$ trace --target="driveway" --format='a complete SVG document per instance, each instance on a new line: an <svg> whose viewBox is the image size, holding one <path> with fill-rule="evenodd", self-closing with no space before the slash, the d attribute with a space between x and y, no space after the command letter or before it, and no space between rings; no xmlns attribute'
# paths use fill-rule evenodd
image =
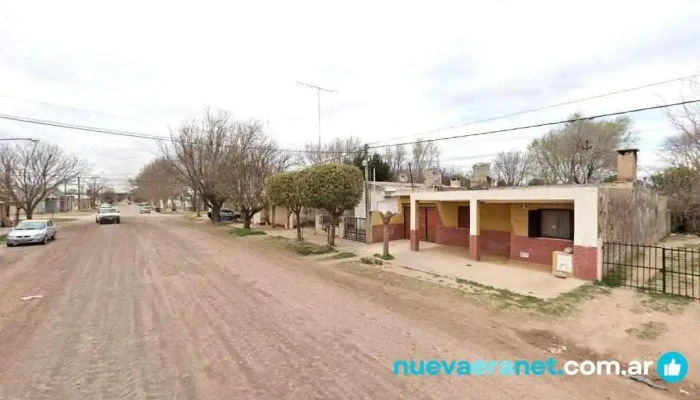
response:
<svg viewBox="0 0 700 400"><path fill-rule="evenodd" d="M394 359L539 359L548 355L519 339L509 327L484 310L463 303L453 304L404 288L291 256L281 250L273 250L261 239L232 237L207 226L188 224L184 219L142 217L125 218L120 226L77 222L63 227L58 240L45 246L32 246L0 250L0 399L466 399L585 399L666 398L664 394L623 378L563 377L397 377L391 372ZM23 301L21 297L41 294L42 298Z"/></svg>

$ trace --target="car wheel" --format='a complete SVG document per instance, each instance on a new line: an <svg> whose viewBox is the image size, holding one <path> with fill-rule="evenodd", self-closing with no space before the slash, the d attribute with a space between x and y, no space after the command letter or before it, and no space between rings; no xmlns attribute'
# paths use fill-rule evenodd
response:
<svg viewBox="0 0 700 400"><path fill-rule="evenodd" d="M46 245L47 244L49 240L49 236L47 235L46 235L43 240L42 244Z"/></svg>
<svg viewBox="0 0 700 400"><path fill-rule="evenodd" d="M120 219L117 219L116 222L118 224L120 224Z"/></svg>
<svg viewBox="0 0 700 400"><path fill-rule="evenodd" d="M52 240L56 240L56 237L57 233L54 233L52 237Z"/></svg>
<svg viewBox="0 0 700 400"><path fill-rule="evenodd" d="M13 244L9 243L7 243L6 246L9 247L13 247Z"/></svg>

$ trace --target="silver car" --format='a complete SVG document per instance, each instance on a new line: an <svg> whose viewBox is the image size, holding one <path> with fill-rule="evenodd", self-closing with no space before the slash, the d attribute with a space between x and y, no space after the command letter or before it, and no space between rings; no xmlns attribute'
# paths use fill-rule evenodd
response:
<svg viewBox="0 0 700 400"><path fill-rule="evenodd" d="M6 243L8 247L21 244L38 243L47 244L49 240L52 240L56 238L56 225L50 220L23 220L7 234Z"/></svg>

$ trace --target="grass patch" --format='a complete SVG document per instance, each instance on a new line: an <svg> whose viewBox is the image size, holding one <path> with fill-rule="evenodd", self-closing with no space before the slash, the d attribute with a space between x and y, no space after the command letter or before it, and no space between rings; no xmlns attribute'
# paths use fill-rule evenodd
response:
<svg viewBox="0 0 700 400"><path fill-rule="evenodd" d="M464 286L472 295L483 296L498 309L515 308L523 310L528 310L547 315L556 316L566 315L574 311L581 302L594 298L596 295L604 292L609 293L606 289L590 284L585 284L569 292L562 294L555 298L546 300L541 298L529 295L525 295L501 289L460 278L455 278L456 283Z"/></svg>
<svg viewBox="0 0 700 400"><path fill-rule="evenodd" d="M661 322L647 322L641 324L637 327L629 328L625 332L632 336L636 337L643 340L656 340L667 331L667 325Z"/></svg>
<svg viewBox="0 0 700 400"><path fill-rule="evenodd" d="M683 296L659 293L643 293L642 305L646 308L659 312L667 314L678 314L683 312L686 306L688 306L692 301L691 299Z"/></svg>
<svg viewBox="0 0 700 400"><path fill-rule="evenodd" d="M357 256L355 253L351 252L341 252L339 253L334 255L328 258L331 259L342 259L355 257Z"/></svg>
<svg viewBox="0 0 700 400"><path fill-rule="evenodd" d="M0 243L2 243L6 242L7 236L6 234L0 234Z"/></svg>
<svg viewBox="0 0 700 400"><path fill-rule="evenodd" d="M241 228L233 227L235 228L231 228L228 232L237 236L247 236L266 235L266 232L258 230L247 228Z"/></svg>
<svg viewBox="0 0 700 400"><path fill-rule="evenodd" d="M383 265L383 261L372 257L363 257L359 260L364 264L371 265Z"/></svg>
<svg viewBox="0 0 700 400"><path fill-rule="evenodd" d="M321 245L305 241L294 241L284 238L279 238L284 241L285 247L303 256L328 254L337 252L335 249L327 245Z"/></svg>
<svg viewBox="0 0 700 400"><path fill-rule="evenodd" d="M379 253L375 253L374 256L374 257L379 258L383 260L392 260L395 258L394 256L390 254L386 256L386 257Z"/></svg>

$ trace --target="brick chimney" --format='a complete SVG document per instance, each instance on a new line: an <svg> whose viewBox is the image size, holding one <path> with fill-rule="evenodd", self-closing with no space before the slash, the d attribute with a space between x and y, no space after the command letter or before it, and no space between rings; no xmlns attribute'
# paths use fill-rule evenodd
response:
<svg viewBox="0 0 700 400"><path fill-rule="evenodd" d="M617 182L637 182L637 157L638 149L618 149L617 164Z"/></svg>

